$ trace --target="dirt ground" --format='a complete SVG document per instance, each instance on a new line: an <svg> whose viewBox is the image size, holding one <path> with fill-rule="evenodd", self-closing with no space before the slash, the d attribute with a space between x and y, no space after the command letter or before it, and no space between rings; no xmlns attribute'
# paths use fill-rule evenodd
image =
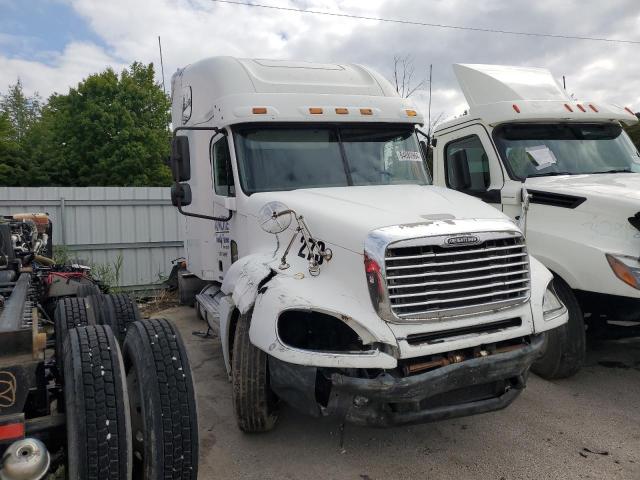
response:
<svg viewBox="0 0 640 480"><path fill-rule="evenodd" d="M275 431L259 435L245 435L236 428L231 399L231 387L227 379L217 338L201 338L192 332L206 330L206 325L196 318L193 308L175 307L159 314L176 322L187 344L197 388L200 432L200 479L351 479L355 480L430 479L640 479L640 339L605 342L590 351L588 364L578 375L568 380L549 382L532 375L526 390L508 409L499 412L430 424L381 430L346 425L341 443L340 422L329 418L317 419L306 417L285 406Z"/></svg>

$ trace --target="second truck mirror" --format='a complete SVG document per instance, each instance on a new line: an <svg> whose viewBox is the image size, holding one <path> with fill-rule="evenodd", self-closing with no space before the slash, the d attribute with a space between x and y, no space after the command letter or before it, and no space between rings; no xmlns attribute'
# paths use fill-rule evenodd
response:
<svg viewBox="0 0 640 480"><path fill-rule="evenodd" d="M172 204L177 207L180 206L180 207L190 205L192 200L192 194L190 186L188 183L174 183L171 188L171 196Z"/></svg>
<svg viewBox="0 0 640 480"><path fill-rule="evenodd" d="M190 165L190 161L189 142L187 136L175 136L172 141L172 149L170 162L171 164L171 168L174 179L178 182L186 181L191 178Z"/></svg>

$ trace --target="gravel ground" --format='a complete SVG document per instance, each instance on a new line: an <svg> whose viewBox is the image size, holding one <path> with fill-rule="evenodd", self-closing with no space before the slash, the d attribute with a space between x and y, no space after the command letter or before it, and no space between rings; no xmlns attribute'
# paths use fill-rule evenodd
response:
<svg viewBox="0 0 640 480"><path fill-rule="evenodd" d="M549 382L532 375L526 390L508 409L499 412L430 424L381 430L346 425L341 443L340 422L330 418L316 419L303 416L288 407L283 408L278 426L273 432L259 435L245 435L236 428L231 399L231 387L227 379L217 338L206 339L193 335L193 331L206 330L206 325L197 319L192 308L178 307L161 313L177 323L186 341L197 385L200 433L200 479L348 479L361 480L416 479L623 479L640 480L640 339L604 342L591 350L588 364L578 375L568 380Z"/></svg>

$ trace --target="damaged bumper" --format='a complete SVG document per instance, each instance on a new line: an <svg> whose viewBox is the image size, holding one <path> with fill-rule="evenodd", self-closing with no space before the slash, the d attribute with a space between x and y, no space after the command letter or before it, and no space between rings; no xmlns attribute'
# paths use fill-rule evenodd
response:
<svg viewBox="0 0 640 480"><path fill-rule="evenodd" d="M499 410L508 406L524 389L529 368L542 352L544 342L542 335L531 337L531 342L515 350L452 364L424 373L408 376L394 376L390 371L383 371L374 378L361 378L342 371L290 364L270 357L271 386L280 398L302 412L316 416L325 415L339 416L351 423L378 427L429 422Z"/></svg>

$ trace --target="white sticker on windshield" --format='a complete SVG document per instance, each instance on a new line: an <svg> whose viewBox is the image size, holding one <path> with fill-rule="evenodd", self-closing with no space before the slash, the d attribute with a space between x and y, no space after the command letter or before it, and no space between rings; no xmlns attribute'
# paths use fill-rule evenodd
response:
<svg viewBox="0 0 640 480"><path fill-rule="evenodd" d="M422 158L419 152L415 151L397 151L396 153L399 161L422 161Z"/></svg>
<svg viewBox="0 0 640 480"><path fill-rule="evenodd" d="M529 147L525 149L526 153L530 155L533 159L536 165L535 168L539 170L546 168L557 163L557 159L551 150L545 145Z"/></svg>

